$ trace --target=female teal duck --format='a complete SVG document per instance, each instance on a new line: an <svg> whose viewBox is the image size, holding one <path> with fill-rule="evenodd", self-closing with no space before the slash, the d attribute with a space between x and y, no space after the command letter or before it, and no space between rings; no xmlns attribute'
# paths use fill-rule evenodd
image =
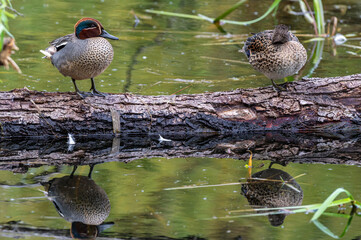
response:
<svg viewBox="0 0 361 240"><path fill-rule="evenodd" d="M100 74L109 66L112 61L114 53L112 46L105 38L116 40L118 40L118 38L106 32L101 24L98 20L91 18L82 18L74 25L75 33L61 37L50 42L50 46L45 50L41 50L45 57L50 59L53 65L65 76L71 77L77 94L83 98L88 95L78 90L75 80L91 79L91 94L104 96L105 95L96 90L93 78Z"/></svg>
<svg viewBox="0 0 361 240"><path fill-rule="evenodd" d="M277 25L274 30L267 30L256 34L248 38L244 45L243 50L253 68L262 73L269 78L276 89L282 89L275 84L274 80L281 79L288 76L293 75L299 71L305 64L307 59L307 52L296 36L289 32L287 26L283 25Z"/></svg>

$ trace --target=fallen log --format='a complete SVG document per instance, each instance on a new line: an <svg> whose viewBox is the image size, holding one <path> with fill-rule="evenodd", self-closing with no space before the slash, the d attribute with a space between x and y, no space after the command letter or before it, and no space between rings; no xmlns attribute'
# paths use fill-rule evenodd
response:
<svg viewBox="0 0 361 240"><path fill-rule="evenodd" d="M82 99L74 93L44 92L30 91L26 89L18 89L8 92L0 92L0 113L1 135L5 137L38 136L64 136L70 133L78 135L107 134L147 134L151 133L168 134L173 133L191 135L202 133L210 133L233 134L252 131L281 130L292 131L332 131L347 130L360 131L361 87L361 74L330 78L305 78L299 81L282 84L286 91L277 92L271 87L267 87L252 89L238 89L234 91L184 95L156 96L144 96L129 94L110 94L105 97L89 97Z"/></svg>

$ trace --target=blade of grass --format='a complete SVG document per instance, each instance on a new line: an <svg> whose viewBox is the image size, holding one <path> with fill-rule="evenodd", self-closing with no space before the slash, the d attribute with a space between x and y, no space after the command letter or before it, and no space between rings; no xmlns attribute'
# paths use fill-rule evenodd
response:
<svg viewBox="0 0 361 240"><path fill-rule="evenodd" d="M355 49L361 49L361 47L359 46L352 45L348 44L342 44L342 46L343 46Z"/></svg>
<svg viewBox="0 0 361 240"><path fill-rule="evenodd" d="M313 65L313 66L310 70L306 77L310 77L318 66L322 58L324 43L323 38L323 40L315 42L316 48L315 52L312 57L311 61Z"/></svg>
<svg viewBox="0 0 361 240"><path fill-rule="evenodd" d="M308 19L310 21L309 17L311 18L311 22L314 28L315 34L318 35L319 35L315 18L311 8L307 1L308 0L299 0L299 3L302 11L305 15L306 20ZM307 7L308 11L305 9L305 5Z"/></svg>
<svg viewBox="0 0 361 240"><path fill-rule="evenodd" d="M222 20L222 22L231 24L240 25L247 25L252 24L258 22L266 17L278 6L281 1L282 0L275 0L269 8L263 15L256 19L248 21L238 21L226 20Z"/></svg>
<svg viewBox="0 0 361 240"><path fill-rule="evenodd" d="M333 233L325 226L321 223L319 221L315 220L314 223L321 231L333 238L338 239L339 239L339 237Z"/></svg>
<svg viewBox="0 0 361 240"><path fill-rule="evenodd" d="M315 0L313 1L315 14L316 16L316 21L319 35L320 34L325 34L325 25L324 14L322 0Z"/></svg>
<svg viewBox="0 0 361 240"><path fill-rule="evenodd" d="M222 23L225 23L237 25L247 25L252 24L258 22L263 19L267 16L278 6L281 1L282 0L275 0L267 11L263 15L256 19L247 21L238 21L226 20L222 20ZM163 15L178 17L194 19L201 20L205 20L214 22L216 20L215 19L207 17L203 15L200 16L188 14L175 13L163 11L161 11L146 9L145 11L149 13L151 13Z"/></svg>
<svg viewBox="0 0 361 240"><path fill-rule="evenodd" d="M198 14L199 17L203 18L203 20L205 20L211 23L215 22L214 21L213 19L201 14Z"/></svg>
<svg viewBox="0 0 361 240"><path fill-rule="evenodd" d="M278 10L279 4L273 9L273 11L272 16L275 17Z"/></svg>
<svg viewBox="0 0 361 240"><path fill-rule="evenodd" d="M312 23L310 24L315 24L315 20L311 14L312 12L307 9L307 6L304 1L306 1L307 4L307 1L305 0L299 0L299 3L301 10L302 11L307 22Z"/></svg>
<svg viewBox="0 0 361 240"><path fill-rule="evenodd" d="M186 18L201 20L205 20L204 18L196 15L187 14L177 13L170 12L164 11L160 11L156 10L146 9L145 11L149 13L152 13L161 15L170 16Z"/></svg>
<svg viewBox="0 0 361 240"><path fill-rule="evenodd" d="M351 194L351 193L346 190L342 188L338 188L325 200L317 211L312 218L311 221L313 221L317 220L328 207L332 204L334 200L338 195L342 193L346 193L347 195L350 199L352 201L354 200L352 195Z"/></svg>
<svg viewBox="0 0 361 240"><path fill-rule="evenodd" d="M340 215L345 218L349 218L348 219L347 223L342 233L338 236L337 236L330 231L330 230L317 220L314 221L314 224L322 231L328 235L337 239L342 238L346 233L351 224L354 215L353 210L350 215L340 214L335 214L323 213L326 215L331 216L335 216L340 217Z"/></svg>
<svg viewBox="0 0 361 240"><path fill-rule="evenodd" d="M211 57L205 56L200 56L200 58L212 60L227 62L234 63L249 65L249 63L247 62L243 62L238 60L224 59Z"/></svg>
<svg viewBox="0 0 361 240"><path fill-rule="evenodd" d="M226 186L235 185L239 185L242 183L237 182L235 183L226 183L222 184L206 185L200 185L196 186L198 185L184 186L180 187L168 188L162 189L165 190L174 190L189 189L202 188L211 187Z"/></svg>
<svg viewBox="0 0 361 240"><path fill-rule="evenodd" d="M220 15L216 18L214 19L213 23L215 23L219 22L219 21L227 16L240 6L245 2L247 1L245 0L241 0L226 11Z"/></svg>
<svg viewBox="0 0 361 240"><path fill-rule="evenodd" d="M320 208L320 206L323 204L319 203L318 204L314 204L299 206L280 207L268 208L255 208L251 210L254 211L263 211L267 210L270 211L283 210L287 210L291 211L295 213L299 213L306 212L315 211ZM345 199L341 199L333 201L329 206L330 207L336 206L349 203L353 201L349 198L343 198ZM228 212L235 213L239 212L243 212L246 210L233 210Z"/></svg>

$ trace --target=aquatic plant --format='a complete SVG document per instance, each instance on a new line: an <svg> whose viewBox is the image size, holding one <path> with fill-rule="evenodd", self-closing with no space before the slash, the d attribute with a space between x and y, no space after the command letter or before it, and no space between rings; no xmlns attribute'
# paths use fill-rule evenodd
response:
<svg viewBox="0 0 361 240"><path fill-rule="evenodd" d="M316 21L318 33L320 35L325 34L325 25L324 14L322 0L314 0L313 2L314 10L316 18Z"/></svg>
<svg viewBox="0 0 361 240"><path fill-rule="evenodd" d="M22 15L19 13L14 9L13 8L11 4L11 0L1 0L0 5L0 50L2 49L4 37L5 33L11 37L14 38L12 34L10 33L9 28L8 22L8 18L14 18L18 15Z"/></svg>
<svg viewBox="0 0 361 240"><path fill-rule="evenodd" d="M146 12L163 15L194 19L201 20L205 20L213 23L217 25L218 24L222 23L222 24L226 23L238 25L247 25L255 23L260 21L269 15L273 10L277 9L278 6L281 1L282 0L275 0L264 14L258 18L257 18L253 20L245 21L241 21L225 20L224 18L227 16L239 7L245 2L245 0L241 0L235 4L230 8L215 18L210 18L206 16L200 14L196 15L188 14L177 13L147 9Z"/></svg>
<svg viewBox="0 0 361 240"><path fill-rule="evenodd" d="M231 218L248 217L265 216L281 214L309 213L314 213L313 217L311 218L310 222L314 223L318 228L326 234L336 239L340 238L345 235L349 227L354 216L361 216L360 214L357 214L357 209L361 209L361 203L355 200L350 192L342 188L338 188L322 203L312 204L308 205L294 206L285 207L267 208L257 208L246 210L239 210L231 211L232 214L237 213L243 213L239 215L227 216L222 218ZM342 233L338 235L335 234L329 229L320 222L320 216L325 216L346 218L348 220ZM346 205L347 204L351 204L351 210L350 214L338 213L334 213L326 212L327 209L331 207ZM339 195L344 193L348 196L346 198L335 200ZM249 212L257 212L255 213L247 213Z"/></svg>
<svg viewBox="0 0 361 240"><path fill-rule="evenodd" d="M214 23L218 27L221 25L226 23L238 25L249 25L260 21L269 15L272 11L276 12L281 1L282 0L274 0L265 13L259 17L255 19L247 21L241 21L225 20L224 18L242 5L247 0L241 0L228 9L217 17L213 18L208 17L201 14L196 15L170 12L162 11L147 9L146 12L163 15L201 20L205 20ZM300 6L303 13L308 21L314 24L315 30L316 35L325 35L325 24L323 7L322 0L313 0L313 5L315 14L315 18L309 5L306 0L299 0ZM222 32L224 31L220 28L219 28Z"/></svg>

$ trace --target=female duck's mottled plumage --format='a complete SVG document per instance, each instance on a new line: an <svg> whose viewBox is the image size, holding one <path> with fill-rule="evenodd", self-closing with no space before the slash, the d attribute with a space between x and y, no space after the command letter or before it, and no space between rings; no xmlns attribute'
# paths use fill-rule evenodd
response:
<svg viewBox="0 0 361 240"><path fill-rule="evenodd" d="M92 18L82 18L75 24L74 33L59 38L52 41L47 49L40 51L48 58L50 58L53 64L64 76L68 76L72 78L76 92L82 97L84 97L83 93L78 90L75 80L91 79L92 85L91 89L92 94L102 94L96 90L93 78L100 74L109 66L112 61L114 52L112 46L105 38L117 40L119 39L106 32L100 22Z"/></svg>
<svg viewBox="0 0 361 240"><path fill-rule="evenodd" d="M259 209L263 207L272 208L278 207L299 206L302 204L303 198L303 191L301 187L294 179L294 178L287 173L279 169L270 168L253 174L251 178L247 179L248 182L242 183L241 194L245 196L252 207ZM274 226L282 225L287 213L274 214L268 215L270 223Z"/></svg>
<svg viewBox="0 0 361 240"><path fill-rule="evenodd" d="M295 35L288 31L288 27L284 25L277 25L274 30L267 30L256 34L248 38L243 48L243 50L253 68L262 73L270 79L275 87L279 88L274 82L274 80L283 78L295 74L305 65L307 58L307 52Z"/></svg>

